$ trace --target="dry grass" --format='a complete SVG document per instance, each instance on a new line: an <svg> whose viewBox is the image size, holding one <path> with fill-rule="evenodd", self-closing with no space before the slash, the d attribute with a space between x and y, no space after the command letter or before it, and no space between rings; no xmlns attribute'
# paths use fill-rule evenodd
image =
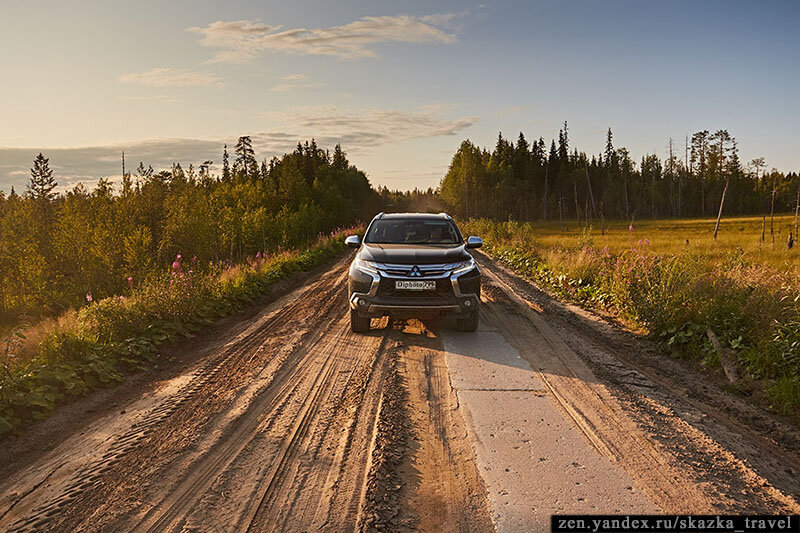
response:
<svg viewBox="0 0 800 533"><path fill-rule="evenodd" d="M591 240L596 249L607 247L611 253L618 253L647 239L652 252L659 255L678 255L687 250L686 240L690 241L687 248L701 251L712 259L722 261L734 250L741 247L748 262L766 265L779 270L794 269L800 264L800 250L796 247L790 250L786 246L787 239L794 226L794 214L775 215L774 224L774 246L770 232L770 218L766 218L765 242L761 242L762 226L762 217L751 216L722 219L717 240L713 239L715 219L651 219L633 220L634 231L629 231L630 221L606 220L606 234L601 236L600 219L591 220ZM585 231L584 220L579 229L574 219L564 221L563 226L558 221L536 222L532 224L532 236L544 247L571 245L578 243Z"/></svg>
<svg viewBox="0 0 800 533"><path fill-rule="evenodd" d="M17 364L23 364L28 362L38 355L41 341L56 331L77 331L79 326L78 321L78 313L74 310L70 310L57 317L53 318L45 318L32 325L26 325L22 327L21 332L25 337L19 348L18 353L14 354Z"/></svg>

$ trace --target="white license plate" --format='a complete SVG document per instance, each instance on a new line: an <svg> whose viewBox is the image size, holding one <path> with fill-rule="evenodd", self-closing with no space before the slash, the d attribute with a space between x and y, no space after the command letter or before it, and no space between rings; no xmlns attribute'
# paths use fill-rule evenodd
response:
<svg viewBox="0 0 800 533"><path fill-rule="evenodd" d="M396 280L395 283L395 289L400 290L409 290L416 291L431 290L435 290L436 286L436 281L416 281Z"/></svg>

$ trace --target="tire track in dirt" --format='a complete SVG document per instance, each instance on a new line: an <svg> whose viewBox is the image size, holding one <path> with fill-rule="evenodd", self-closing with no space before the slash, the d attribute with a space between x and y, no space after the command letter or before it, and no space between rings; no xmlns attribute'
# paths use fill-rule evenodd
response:
<svg viewBox="0 0 800 533"><path fill-rule="evenodd" d="M286 298L285 306L274 310L227 344L221 352L211 357L188 377L188 383L151 410L122 434L107 438L105 453L96 460L89 462L55 486L49 486L43 501L37 502L38 490L26 495L28 502L23 506L12 506L0 525L18 531L45 529L100 516L99 509L108 508L111 501L131 499L108 477L120 479L124 470L135 470L133 478L142 478L136 474L149 464L168 461L154 453L151 448L171 448L164 443L177 444L171 451L176 455L176 448L187 448L194 442L205 422L224 409L226 402L233 399L246 382L246 378L259 368L254 362L267 363L284 358L301 336L334 309L339 313L343 304L342 288L346 263L341 261L333 270L294 295ZM18 515L17 511L27 511L12 524L8 520ZM93 500L100 500L96 508L88 503ZM107 514L113 516L120 513L118 508ZM185 432L182 428L195 429L194 434ZM142 455L142 449L151 451Z"/></svg>
<svg viewBox="0 0 800 533"><path fill-rule="evenodd" d="M493 531L486 505L486 491L477 468L473 445L469 438L455 392L451 386L439 330L447 325L438 320L427 322L410 320L393 322L388 345L389 371L386 375L381 413L359 527L360 531L443 531L448 532Z"/></svg>
<svg viewBox="0 0 800 533"><path fill-rule="evenodd" d="M491 276L492 284L486 287L485 296L488 301L484 309L486 317L536 370L539 378L562 409L600 454L621 465L633 478L642 492L665 512L710 513L713 509L713 503L678 471L666 463L661 453L637 431L633 422L628 418L603 386L596 383L596 378L589 370L540 317L530 310L521 307L511 288L495 276Z"/></svg>
<svg viewBox="0 0 800 533"><path fill-rule="evenodd" d="M734 440L744 428L742 424L717 418L705 422L706 415L699 409L692 415L686 411L685 395L675 391L675 385L663 379L648 380L654 372L641 372L637 365L628 366L631 357L615 358L616 351L582 328L562 318L573 314L564 310L561 316L554 314L548 298L538 293L540 303L520 295L526 283L481 257L484 272L489 273L496 288L488 287L487 296L493 302L485 308L490 319L532 364L547 367L540 375L554 397L598 451L624 467L648 496L666 512L744 512L797 513L797 491L782 492L751 467L752 453L743 453L743 446ZM770 472L760 456L757 461L762 472ZM781 485L788 485L772 467L773 479L781 479ZM534 326L535 336L530 335L526 322Z"/></svg>
<svg viewBox="0 0 800 533"><path fill-rule="evenodd" d="M358 500L354 498L364 483L364 472L351 466L365 463L370 439L369 430L374 424L371 418L360 419L361 409L375 405L374 398L366 397L376 375L382 375L385 336L381 330L366 336L356 336L350 332L347 317L342 315L335 330L324 336L319 347L312 349L316 353L327 354L315 382L309 386L307 398L298 410L285 411L278 415L293 423L288 439L283 435L284 442L252 501L253 505L240 523L242 530L295 529L323 528L328 523L332 529L351 528L355 523ZM363 446L363 450L352 450L353 439ZM282 435L275 433L264 437L277 441ZM331 503L327 508L319 508L320 499ZM345 436L335 435L340 429ZM348 395L352 387L357 393Z"/></svg>

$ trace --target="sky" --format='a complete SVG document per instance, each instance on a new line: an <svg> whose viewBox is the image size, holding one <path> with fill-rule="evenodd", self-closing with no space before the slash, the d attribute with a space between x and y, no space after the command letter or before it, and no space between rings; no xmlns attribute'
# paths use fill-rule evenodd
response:
<svg viewBox="0 0 800 533"><path fill-rule="evenodd" d="M259 159L291 151L298 141L314 137L322 148L340 142L352 162L367 173L372 184L402 189L437 187L458 145L465 139L492 148L498 136L553 139L565 120L569 122L570 145L593 154L604 150L606 128L613 128L615 146L626 146L636 159L649 152L665 156L670 137L681 150L686 136L697 130L727 129L738 140L742 161L763 156L769 168L800 171L800 44L795 33L800 17L800 2L672 1L462 1L370 0L343 2L293 0L224 2L205 0L70 1L0 0L0 190L25 190L34 156L41 151L47 156L61 189L121 174L121 151L131 171L142 161L158 169L213 160L212 171L220 172L223 143L233 146L238 135L251 135Z"/></svg>

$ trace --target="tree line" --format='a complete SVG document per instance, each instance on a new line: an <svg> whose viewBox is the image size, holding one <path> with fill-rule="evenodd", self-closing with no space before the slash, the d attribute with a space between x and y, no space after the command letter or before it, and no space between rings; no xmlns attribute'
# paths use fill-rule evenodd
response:
<svg viewBox="0 0 800 533"><path fill-rule="evenodd" d="M121 185L116 189L109 179L100 179L92 191L79 184L64 192L57 192L57 181L44 154L39 154L33 163L29 185L24 194L0 192L0 319L7 323L23 317L51 314L81 305L85 300L124 293L130 286L163 273L178 253L198 271L220 262L236 262L259 253L273 253L281 248L304 245L322 232L365 219L381 208L381 200L362 171L351 165L339 144L332 152L319 148L314 140L301 144L291 153L258 162L249 136L240 137L231 154L223 147L221 174L212 173L212 160L184 168L176 162L169 170L157 171L141 162L133 175L123 170Z"/></svg>
<svg viewBox="0 0 800 533"><path fill-rule="evenodd" d="M568 125L566 121L556 140L551 140L549 150L542 137L531 142L521 132L515 143L499 134L494 150L480 148L468 140L463 141L453 157L439 188L442 199L455 214L464 217L512 218L526 221L565 218L587 219L601 217L630 219L634 217L670 218L716 216L725 190L724 214L758 214L795 209L800 195L800 181L796 172L766 171L765 158L758 158L745 165L740 161L737 140L726 130L696 132L679 147L670 138L666 157L646 153L637 163L625 147L615 147L611 127L607 132L604 152L590 155L570 146Z"/></svg>

